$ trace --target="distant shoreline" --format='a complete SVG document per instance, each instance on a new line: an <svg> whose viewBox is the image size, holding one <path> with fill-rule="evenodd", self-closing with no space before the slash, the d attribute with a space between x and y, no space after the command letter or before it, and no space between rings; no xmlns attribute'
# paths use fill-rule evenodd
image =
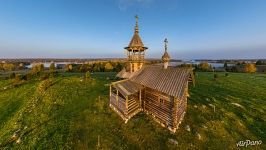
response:
<svg viewBox="0 0 266 150"><path fill-rule="evenodd" d="M83 63L81 62L96 61L126 61L126 58L0 58L0 63L3 62L30 62L28 63L37 62L74 62L78 62ZM183 59L185 60L179 59L171 59L171 62L191 61L200 62L223 62L228 61L226 62L235 61L246 61L255 62L259 60L266 61L266 57L265 59ZM154 61L161 60L161 58L146 58L147 61Z"/></svg>

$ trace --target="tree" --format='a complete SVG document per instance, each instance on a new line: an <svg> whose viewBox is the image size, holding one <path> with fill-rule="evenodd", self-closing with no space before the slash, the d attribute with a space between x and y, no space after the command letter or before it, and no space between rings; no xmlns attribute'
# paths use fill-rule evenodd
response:
<svg viewBox="0 0 266 150"><path fill-rule="evenodd" d="M123 65L119 62L118 62L115 69L117 71L121 71L123 69Z"/></svg>
<svg viewBox="0 0 266 150"><path fill-rule="evenodd" d="M113 67L111 63L109 61L107 64L106 62L104 69L105 67L105 71L109 71L113 70Z"/></svg>
<svg viewBox="0 0 266 150"><path fill-rule="evenodd" d="M182 64L179 66L186 68L192 68L194 66L191 64Z"/></svg>
<svg viewBox="0 0 266 150"><path fill-rule="evenodd" d="M78 70L81 72L85 72L86 69L84 64L83 64L79 66Z"/></svg>
<svg viewBox="0 0 266 150"><path fill-rule="evenodd" d="M4 64L0 63L0 70L3 70L3 65Z"/></svg>
<svg viewBox="0 0 266 150"><path fill-rule="evenodd" d="M118 62L110 62L113 67L112 71L116 71L117 63Z"/></svg>
<svg viewBox="0 0 266 150"><path fill-rule="evenodd" d="M201 69L203 71L209 71L210 69L210 65L206 62L202 63L199 64L199 69Z"/></svg>
<svg viewBox="0 0 266 150"><path fill-rule="evenodd" d="M32 72L37 73L43 72L44 70L44 65L39 63L40 64L37 64L33 65L32 70Z"/></svg>
<svg viewBox="0 0 266 150"><path fill-rule="evenodd" d="M100 67L98 63L95 63L93 66L93 71L96 72L100 71Z"/></svg>
<svg viewBox="0 0 266 150"><path fill-rule="evenodd" d="M20 63L18 67L18 69L23 70L25 67L26 66L22 63Z"/></svg>
<svg viewBox="0 0 266 150"><path fill-rule="evenodd" d="M15 65L11 63L4 63L3 66L3 70L7 71L11 71L15 70Z"/></svg>
<svg viewBox="0 0 266 150"><path fill-rule="evenodd" d="M224 68L227 69L228 67L228 65L226 61L224 64Z"/></svg>
<svg viewBox="0 0 266 150"><path fill-rule="evenodd" d="M253 73L256 72L256 68L255 64L253 64L249 63L245 65L245 69L244 67L245 72L249 73Z"/></svg>
<svg viewBox="0 0 266 150"><path fill-rule="evenodd" d="M15 70L15 65L13 64L9 64L10 69L11 71Z"/></svg>
<svg viewBox="0 0 266 150"><path fill-rule="evenodd" d="M66 67L66 71L68 72L72 72L73 70L72 64L67 64Z"/></svg>
<svg viewBox="0 0 266 150"><path fill-rule="evenodd" d="M256 65L263 65L265 63L261 60L258 60L256 63Z"/></svg>
<svg viewBox="0 0 266 150"><path fill-rule="evenodd" d="M239 70L237 66L232 66L230 69L231 72L239 72Z"/></svg>
<svg viewBox="0 0 266 150"><path fill-rule="evenodd" d="M91 71L92 70L90 64L81 64L83 65L79 65L78 70L78 71L83 72Z"/></svg>
<svg viewBox="0 0 266 150"><path fill-rule="evenodd" d="M104 72L105 70L105 64L101 62L99 65L100 65L100 72Z"/></svg>
<svg viewBox="0 0 266 150"><path fill-rule="evenodd" d="M50 70L50 72L54 72L55 70L55 64L53 63L51 63L49 68Z"/></svg>
<svg viewBox="0 0 266 150"><path fill-rule="evenodd" d="M44 71L44 64L40 64L39 66L38 64L38 68L40 72Z"/></svg>

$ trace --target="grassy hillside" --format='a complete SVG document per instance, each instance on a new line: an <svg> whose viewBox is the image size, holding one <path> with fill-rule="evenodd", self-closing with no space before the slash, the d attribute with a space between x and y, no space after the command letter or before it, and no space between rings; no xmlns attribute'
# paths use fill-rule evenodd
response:
<svg viewBox="0 0 266 150"><path fill-rule="evenodd" d="M175 134L171 134L167 129L163 128L143 112L133 117L126 125L118 115L109 108L108 94L109 90L107 84L111 82L114 77L115 73L95 73L92 80L86 80L82 78L83 74L73 74L69 73L62 77L57 77L53 79L41 81L37 80L23 83L15 87L12 84L12 80L0 80L0 149L12 148L23 149L116 149L202 149L206 148L217 149L237 149L236 143L241 140L261 140L264 144L257 146L251 146L247 148L266 149L265 143L266 141L266 75L258 74L230 74L226 78L223 73L218 74L218 79L214 81L212 73L197 73L196 78L196 87L190 86L190 97L188 101L188 110L183 121L178 130ZM177 140L178 144L170 143L169 139Z"/></svg>

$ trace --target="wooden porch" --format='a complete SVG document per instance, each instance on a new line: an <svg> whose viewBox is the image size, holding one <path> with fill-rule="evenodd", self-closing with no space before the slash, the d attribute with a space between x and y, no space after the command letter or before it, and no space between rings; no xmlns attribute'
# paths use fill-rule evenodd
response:
<svg viewBox="0 0 266 150"><path fill-rule="evenodd" d="M125 122L125 123L132 117L141 111L142 111L141 104L142 100L141 95L141 91L143 87L132 82L128 80L123 80L121 81L115 82L110 85L110 106L113 110L117 112L117 113Z"/></svg>

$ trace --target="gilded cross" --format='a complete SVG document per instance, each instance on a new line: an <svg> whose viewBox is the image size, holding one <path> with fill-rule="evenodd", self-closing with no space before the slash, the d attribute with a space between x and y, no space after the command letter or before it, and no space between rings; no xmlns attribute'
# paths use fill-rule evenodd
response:
<svg viewBox="0 0 266 150"><path fill-rule="evenodd" d="M138 33L138 18L139 20L138 15L135 16L136 20L135 31L135 33Z"/></svg>
<svg viewBox="0 0 266 150"><path fill-rule="evenodd" d="M136 15L135 18L136 18L136 22L138 22L138 18L139 20L138 15Z"/></svg>
<svg viewBox="0 0 266 150"><path fill-rule="evenodd" d="M165 45L165 51L167 51L167 47L168 41L166 37L164 41Z"/></svg>

